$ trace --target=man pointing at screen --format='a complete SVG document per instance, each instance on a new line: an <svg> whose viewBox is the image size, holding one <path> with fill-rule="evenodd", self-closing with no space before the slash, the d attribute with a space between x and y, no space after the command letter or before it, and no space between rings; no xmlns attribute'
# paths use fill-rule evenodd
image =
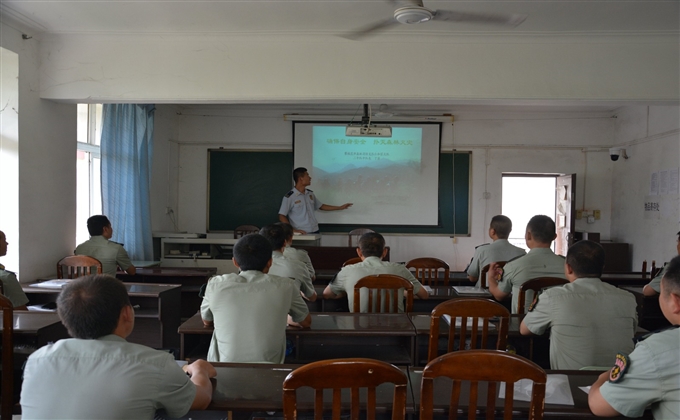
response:
<svg viewBox="0 0 680 420"><path fill-rule="evenodd" d="M319 201L311 190L305 188L311 184L311 178L306 168L300 167L293 170L293 179L295 183L295 187L284 196L279 212L279 220L284 223L288 223L293 226L294 231L302 234L319 232L319 226L314 214L315 210L333 211L346 209L354 203L347 203L340 206L336 206L324 204Z"/></svg>

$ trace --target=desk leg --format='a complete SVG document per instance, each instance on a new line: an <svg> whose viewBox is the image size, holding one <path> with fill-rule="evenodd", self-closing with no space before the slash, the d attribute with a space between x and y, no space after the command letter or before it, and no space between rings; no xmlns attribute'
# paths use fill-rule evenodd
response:
<svg viewBox="0 0 680 420"><path fill-rule="evenodd" d="M181 333L180 336L180 360L185 360L185 334Z"/></svg>

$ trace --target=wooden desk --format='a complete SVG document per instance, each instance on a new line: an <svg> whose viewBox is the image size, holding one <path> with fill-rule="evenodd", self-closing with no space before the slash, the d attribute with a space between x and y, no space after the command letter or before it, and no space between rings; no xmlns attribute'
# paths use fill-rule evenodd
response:
<svg viewBox="0 0 680 420"><path fill-rule="evenodd" d="M180 314L181 318L189 318L199 310L202 299L198 295L201 286L206 283L212 276L216 275L217 268L200 268L164 267L151 267L149 268L137 268L135 275L129 275L124 272L118 272L116 277L124 282L162 284L174 284L181 285L181 309Z"/></svg>
<svg viewBox="0 0 680 420"><path fill-rule="evenodd" d="M494 299L490 293L470 294L460 294L455 291L451 285L449 286L432 286L432 293L430 293L428 299L425 300L414 298L413 313L429 313L439 304L451 299L468 298L479 298ZM506 299L500 303L505 306L510 310L511 299ZM469 286L473 284L464 284L464 286Z"/></svg>
<svg viewBox="0 0 680 420"><path fill-rule="evenodd" d="M283 381L290 372L300 366L295 364L276 365L266 364L213 363L218 375L214 378L213 398L208 410L261 411L282 411L282 389ZM391 412L393 397L394 385L387 383L376 388L376 412L380 413ZM308 387L297 390L297 407L299 411L313 411L314 391ZM349 392L345 389L342 394L343 405L349 410ZM413 410L414 405L411 392L407 392L407 410ZM331 409L331 391L326 400L328 404L327 408ZM407 368L401 368L405 373Z"/></svg>
<svg viewBox="0 0 680 420"><path fill-rule="evenodd" d="M645 275L641 273L609 273L605 274L602 274L601 279L604 282L611 284L615 286L643 286L651 281L651 277L649 275Z"/></svg>
<svg viewBox="0 0 680 420"><path fill-rule="evenodd" d="M14 324L13 329L14 346L25 346L36 349L50 343L69 337L67 330L61 322L56 312L13 311ZM0 332L4 329L0 325Z"/></svg>
<svg viewBox="0 0 680 420"><path fill-rule="evenodd" d="M545 404L544 417L562 419L567 418L594 419L599 418L592 414L589 408L586 393L577 387L582 386L590 386L597 378L601 372L591 371L556 371L546 370L547 374L567 374L569 378L570 389L574 400L574 406L551 404ZM435 413L440 415L447 412L450 401L450 386L445 386L451 381L445 378L435 379L434 409ZM410 381L417 407L419 407L420 397L420 386L414 386L421 383L422 373L422 368L411 368L409 371ZM513 401L513 417L526 418L528 414L529 402ZM467 406L469 398L468 387L464 385L461 389L461 398L459 410L463 410L465 419L467 415ZM483 412L486 404L486 388L480 384L478 392L478 409ZM496 398L496 406L500 411L503 407L504 399ZM652 419L651 410L647 409L643 418ZM615 419L626 419L626 417L620 416ZM484 416L479 413L478 418Z"/></svg>
<svg viewBox="0 0 680 420"><path fill-rule="evenodd" d="M160 284L125 283L132 304L135 309L135 328L127 340L131 342L145 345L155 348L178 348L180 343L177 332L180 322L180 314L178 310L180 306L180 285ZM32 304L43 304L56 301L60 289L51 289L36 287L30 284L22 286L24 291Z"/></svg>
<svg viewBox="0 0 680 420"><path fill-rule="evenodd" d="M415 341L415 329L407 314L364 314L342 313L312 313L312 328L304 329L288 327L286 333L287 339L291 341L294 347L293 353L285 359L291 363L307 363L313 361L346 357L367 357L402 365L410 365L413 360L413 349ZM186 358L201 340L201 336L211 337L213 329L204 326L198 313L180 326L178 330L180 337L180 359Z"/></svg>

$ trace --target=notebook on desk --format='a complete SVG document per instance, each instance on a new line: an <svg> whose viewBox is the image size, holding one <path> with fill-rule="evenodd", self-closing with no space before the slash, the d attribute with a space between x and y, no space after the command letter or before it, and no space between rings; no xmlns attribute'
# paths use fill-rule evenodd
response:
<svg viewBox="0 0 680 420"><path fill-rule="evenodd" d="M452 286L457 293L461 295L474 295L487 296L491 296L491 294L488 290L471 286Z"/></svg>
<svg viewBox="0 0 680 420"><path fill-rule="evenodd" d="M52 289L60 289L65 285L72 281L73 280L67 279L52 279L54 280L49 280L42 282L32 284L29 286L34 287Z"/></svg>

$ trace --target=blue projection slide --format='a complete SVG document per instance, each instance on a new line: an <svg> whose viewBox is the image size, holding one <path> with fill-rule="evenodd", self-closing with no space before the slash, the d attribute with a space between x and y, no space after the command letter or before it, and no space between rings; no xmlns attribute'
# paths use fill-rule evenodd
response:
<svg viewBox="0 0 680 420"><path fill-rule="evenodd" d="M413 223L413 210L407 206L424 186L422 174L422 127L393 127L392 138L363 137L346 137L344 126L313 126L312 146L313 188L325 203L341 204L347 202L353 202L356 208L361 210L363 221L375 223L380 220L385 220L386 212L394 219ZM326 216L319 214L321 220Z"/></svg>

